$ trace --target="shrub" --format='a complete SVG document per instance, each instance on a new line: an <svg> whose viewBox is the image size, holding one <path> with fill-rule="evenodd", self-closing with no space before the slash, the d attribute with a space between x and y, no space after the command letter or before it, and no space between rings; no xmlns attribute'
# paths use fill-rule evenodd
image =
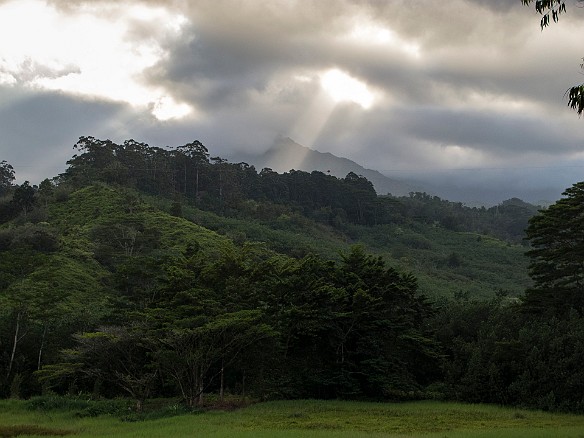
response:
<svg viewBox="0 0 584 438"><path fill-rule="evenodd" d="M28 409L33 410L47 411L54 410L65 410L70 411L76 416L81 418L88 417L94 417L104 415L108 415L121 416L127 414L131 406L131 401L123 399L93 400L87 396L69 396L46 395L31 398L27 403Z"/></svg>

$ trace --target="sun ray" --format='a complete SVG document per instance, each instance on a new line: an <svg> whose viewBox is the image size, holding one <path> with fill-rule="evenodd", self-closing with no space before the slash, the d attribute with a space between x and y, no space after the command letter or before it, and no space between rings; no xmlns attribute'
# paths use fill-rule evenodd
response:
<svg viewBox="0 0 584 438"><path fill-rule="evenodd" d="M368 88L366 84L337 69L331 69L321 75L320 79L322 87L331 97L336 102L353 102L359 105L364 109L370 109L374 101L374 95Z"/></svg>
<svg viewBox="0 0 584 438"><path fill-rule="evenodd" d="M298 119L293 127L290 131L290 137L295 140L306 146L312 146L334 110L336 102L322 89L315 97L310 104Z"/></svg>

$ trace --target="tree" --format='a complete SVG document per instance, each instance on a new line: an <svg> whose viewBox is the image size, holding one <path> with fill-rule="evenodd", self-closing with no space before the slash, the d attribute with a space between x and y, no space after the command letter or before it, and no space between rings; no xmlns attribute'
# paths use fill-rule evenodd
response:
<svg viewBox="0 0 584 438"><path fill-rule="evenodd" d="M12 334L10 342L10 354L6 369L6 381L11 377L17 361L17 352L23 340L29 332L29 327L37 314L41 311L42 303L43 295L41 291L42 285L30 278L29 274L39 266L46 262L47 257L29 250L12 251L10 255L17 261L13 266L2 262L3 273L8 278L12 277L13 281L2 291L1 304L5 311L11 312L9 316L13 321Z"/></svg>
<svg viewBox="0 0 584 438"><path fill-rule="evenodd" d="M67 163L69 166L65 174L71 182L81 185L105 179L111 179L108 177L114 176L119 169L117 169L115 153L119 146L109 140L100 140L90 136L86 137L80 137L79 141L72 147L80 153L74 155Z"/></svg>
<svg viewBox="0 0 584 438"><path fill-rule="evenodd" d="M184 174L184 180L183 184L185 196L190 194L194 196L195 202L198 201L201 187L204 187L202 179L205 170L209 165L209 151L200 141L196 140L176 148L178 158L182 157Z"/></svg>
<svg viewBox="0 0 584 438"><path fill-rule="evenodd" d="M347 191L345 210L354 223L372 225L375 221L375 212L377 196L372 183L362 176L349 172L343 180L343 183Z"/></svg>
<svg viewBox="0 0 584 438"><path fill-rule="evenodd" d="M144 402L148 397L154 385L158 371L152 364L149 358L152 346L151 340L145 337L140 326L134 327L104 326L95 331L74 335L77 344L74 348L63 350L63 362L49 365L35 373L40 382L50 387L58 386L64 379L72 382L78 379L85 380L87 384L105 383L110 385L109 390L110 395L116 394L111 389L117 387L135 399L136 411L141 412Z"/></svg>
<svg viewBox="0 0 584 438"><path fill-rule="evenodd" d="M27 180L21 185L15 189L12 201L17 208L17 209L22 211L26 220L27 214L32 208L35 203L35 189Z"/></svg>
<svg viewBox="0 0 584 438"><path fill-rule="evenodd" d="M15 179L15 175L13 167L8 163L4 160L0 162L0 195L2 195L8 191L12 187L12 183Z"/></svg>
<svg viewBox="0 0 584 438"><path fill-rule="evenodd" d="M560 15L566 12L566 7L565 0L521 0L523 5L528 5L535 3L535 10L542 15L540 23L542 30L550 24L550 17L553 22L558 22ZM568 99L568 106L576 111L580 116L584 111L584 84L580 84L572 87L565 92ZM577 0L579 2L583 4L584 0ZM583 70L584 68L584 63L580 65Z"/></svg>
<svg viewBox="0 0 584 438"><path fill-rule="evenodd" d="M540 312L550 312L566 315L572 307L582 313L584 309L584 182L578 182L563 193L564 197L548 208L532 218L527 229L527 238L531 241L532 249L527 253L531 260L530 265L530 275L534 282L533 287L528 290L525 298L528 308Z"/></svg>
<svg viewBox="0 0 584 438"><path fill-rule="evenodd" d="M91 235L96 245L96 253L98 260L105 264L116 266L124 260L146 253L159 247L159 241L160 237L159 232L155 227L151 227L145 224L139 214L129 214L124 217L119 218L96 225L91 231ZM141 208L139 203L136 208Z"/></svg>
<svg viewBox="0 0 584 438"><path fill-rule="evenodd" d="M353 374L360 384L361 392L369 396L407 397L407 393L429 383L437 377L438 347L436 343L424 330L424 321L434 311L423 295L418 294L417 280L410 274L403 274L386 265L382 258L366 254L361 247L356 246L347 254L341 254L343 260L338 276L341 285L348 293L349 298L350 332L347 338L346 356L355 363Z"/></svg>
<svg viewBox="0 0 584 438"><path fill-rule="evenodd" d="M55 191L55 186L52 181L46 178L39 184L37 192L40 199L42 200L44 207L46 207L53 196Z"/></svg>

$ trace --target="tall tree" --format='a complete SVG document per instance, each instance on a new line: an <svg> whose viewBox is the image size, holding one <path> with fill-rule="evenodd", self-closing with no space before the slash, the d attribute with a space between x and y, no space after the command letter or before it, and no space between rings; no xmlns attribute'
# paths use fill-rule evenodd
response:
<svg viewBox="0 0 584 438"><path fill-rule="evenodd" d="M21 211L26 219L27 214L32 208L35 203L35 189L28 181L26 181L15 189L12 201L16 208Z"/></svg>
<svg viewBox="0 0 584 438"><path fill-rule="evenodd" d="M207 178L206 171L209 165L209 151L200 141L196 140L176 148L177 153L177 158L182 159L183 184L184 194L188 196L194 196L195 201L199 200L200 192L206 187L205 180Z"/></svg>
<svg viewBox="0 0 584 438"><path fill-rule="evenodd" d="M584 309L584 182L578 182L562 194L566 196L547 209L530 219L526 237L531 241L532 249L527 253L531 260L530 267L530 275L534 282L533 287L528 290L525 297L527 306L533 310L541 312L553 312L565 315L572 307L582 313Z"/></svg>
<svg viewBox="0 0 584 438"><path fill-rule="evenodd" d="M8 163L4 160L0 162L0 196L3 195L11 189L15 176L14 170L13 166Z"/></svg>
<svg viewBox="0 0 584 438"><path fill-rule="evenodd" d="M361 247L356 246L347 254L342 255L343 261L338 277L349 297L348 308L350 318L345 324L347 332L347 357L352 356L355 366L353 370L360 384L361 393L378 396L402 397L406 392L418 388L420 384L427 384L435 378L438 360L438 346L424 330L424 321L432 313L432 309L424 297L417 292L417 280L410 274L403 274L386 265L381 258L366 254Z"/></svg>
<svg viewBox="0 0 584 438"><path fill-rule="evenodd" d="M100 140L90 136L80 137L79 141L72 147L80 153L74 155L67 163L69 166L66 173L70 180L78 184L84 184L94 182L105 177L105 170L109 167L115 170L115 164L117 161L115 157L115 152L118 146L109 140Z"/></svg>
<svg viewBox="0 0 584 438"><path fill-rule="evenodd" d="M343 181L347 191L347 196L345 209L354 223L372 225L375 221L375 213L377 196L373 184L364 177L351 172L349 172Z"/></svg>

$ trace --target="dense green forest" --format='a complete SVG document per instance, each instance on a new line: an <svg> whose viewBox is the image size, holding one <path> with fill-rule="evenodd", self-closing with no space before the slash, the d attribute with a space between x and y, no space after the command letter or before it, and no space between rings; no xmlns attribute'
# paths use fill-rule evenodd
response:
<svg viewBox="0 0 584 438"><path fill-rule="evenodd" d="M351 173L341 179L319 172L290 171L283 174L215 157L199 142L163 149L130 140L120 144L82 136L64 173L32 187L28 182L15 186L14 170L7 162L0 162L0 393L1 397L25 397L50 392L109 397L125 395L134 399L138 410L149 397L177 397L190 407L204 403L206 393L249 395L259 399L292 398L410 399L433 398L518 405L584 412L584 381L577 365L584 358L579 221L582 186L567 190L565 198L544 211L514 198L492 208L472 208L420 192L406 197L378 196L369 180ZM572 248L560 271L552 266L564 246Z"/></svg>

